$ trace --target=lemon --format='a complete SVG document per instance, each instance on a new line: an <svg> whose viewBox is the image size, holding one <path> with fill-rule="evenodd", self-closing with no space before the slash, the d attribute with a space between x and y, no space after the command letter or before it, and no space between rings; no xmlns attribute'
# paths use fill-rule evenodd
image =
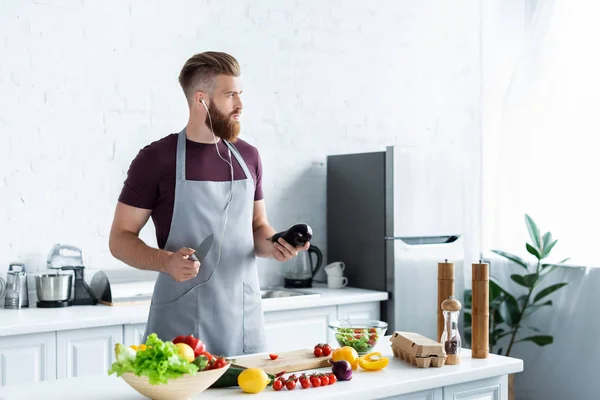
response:
<svg viewBox="0 0 600 400"><path fill-rule="evenodd" d="M260 368L248 368L242 371L238 377L238 385L244 392L253 394L258 393L264 390L270 382L268 375Z"/></svg>
<svg viewBox="0 0 600 400"><path fill-rule="evenodd" d="M174 345L178 348L178 349L180 356L190 363L194 361L195 358L193 349L188 345L184 343L178 343Z"/></svg>

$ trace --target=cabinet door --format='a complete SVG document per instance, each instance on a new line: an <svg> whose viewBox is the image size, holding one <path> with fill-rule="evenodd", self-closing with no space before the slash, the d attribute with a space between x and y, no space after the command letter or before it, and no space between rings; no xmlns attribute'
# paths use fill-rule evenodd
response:
<svg viewBox="0 0 600 400"><path fill-rule="evenodd" d="M508 396L507 392L508 386L507 376L503 376L501 377L486 379L449 386L443 388L443 400L507 400Z"/></svg>
<svg viewBox="0 0 600 400"><path fill-rule="evenodd" d="M392 400L390 399L399 400L442 400L442 388L437 388L433 389L414 393L403 395L396 397L385 399L388 400Z"/></svg>
<svg viewBox="0 0 600 400"><path fill-rule="evenodd" d="M380 320L380 302L371 302L367 303L347 304L337 306L337 319L345 319L349 318L356 319L367 319Z"/></svg>
<svg viewBox="0 0 600 400"><path fill-rule="evenodd" d="M123 343L123 325L113 326L62 331L57 332L57 375L58 379L86 376L93 375L105 375L115 359L114 349L117 342Z"/></svg>
<svg viewBox="0 0 600 400"><path fill-rule="evenodd" d="M52 380L56 380L56 336L55 332L50 332L46 333L32 334L4 337L0 337L0 386L5 386L19 384L25 384Z"/></svg>
<svg viewBox="0 0 600 400"><path fill-rule="evenodd" d="M124 344L128 346L133 345L138 345L142 342L143 336L145 332L146 324L132 324L124 325Z"/></svg>
<svg viewBox="0 0 600 400"><path fill-rule="evenodd" d="M267 351L274 352L304 348L313 348L315 344L320 343L331 342L332 337L328 324L331 321L336 319L336 306L324 307L272 312L266 312L265 316L267 343Z"/></svg>

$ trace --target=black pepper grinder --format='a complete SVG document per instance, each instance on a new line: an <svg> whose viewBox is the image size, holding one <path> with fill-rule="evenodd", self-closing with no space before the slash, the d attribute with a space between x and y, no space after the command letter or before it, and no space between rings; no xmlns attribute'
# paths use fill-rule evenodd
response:
<svg viewBox="0 0 600 400"><path fill-rule="evenodd" d="M445 364L452 365L460 364L461 337L458 328L458 320L461 307L461 303L451 296L442 302L441 307L443 311L444 319L444 329L441 340L441 343L446 353L446 359Z"/></svg>

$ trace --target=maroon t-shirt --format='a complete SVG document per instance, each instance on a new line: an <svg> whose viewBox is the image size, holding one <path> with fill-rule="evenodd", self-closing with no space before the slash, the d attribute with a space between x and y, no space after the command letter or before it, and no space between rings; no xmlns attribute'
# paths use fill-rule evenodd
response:
<svg viewBox="0 0 600 400"><path fill-rule="evenodd" d="M151 215L156 231L157 244L160 248L164 248L169 234L173 211L175 194L177 133L167 136L144 147L132 161L118 201L134 207L153 210ZM186 180L221 181L229 181L231 177L230 166L219 157L214 144L199 143L186 139ZM255 200L263 200L262 182L262 167L260 158L257 148L238 138L234 145L245 161L255 183ZM232 152L232 163L234 171L234 180L246 179L243 170ZM228 149L224 141L220 139L218 146L221 156L229 162Z"/></svg>

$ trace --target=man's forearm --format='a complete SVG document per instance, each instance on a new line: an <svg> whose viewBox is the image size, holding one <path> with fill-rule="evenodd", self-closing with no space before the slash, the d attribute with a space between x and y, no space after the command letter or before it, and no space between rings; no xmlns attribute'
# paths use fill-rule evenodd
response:
<svg viewBox="0 0 600 400"><path fill-rule="evenodd" d="M273 253L273 246L271 242L266 239L277 233L275 229L268 224L264 224L253 230L254 238L254 247L256 256L261 257L272 257Z"/></svg>
<svg viewBox="0 0 600 400"><path fill-rule="evenodd" d="M109 246L111 253L114 257L135 268L143 270L163 271L167 257L172 253L167 251L150 247L145 244L139 237L132 233L128 232L122 232L111 235Z"/></svg>

